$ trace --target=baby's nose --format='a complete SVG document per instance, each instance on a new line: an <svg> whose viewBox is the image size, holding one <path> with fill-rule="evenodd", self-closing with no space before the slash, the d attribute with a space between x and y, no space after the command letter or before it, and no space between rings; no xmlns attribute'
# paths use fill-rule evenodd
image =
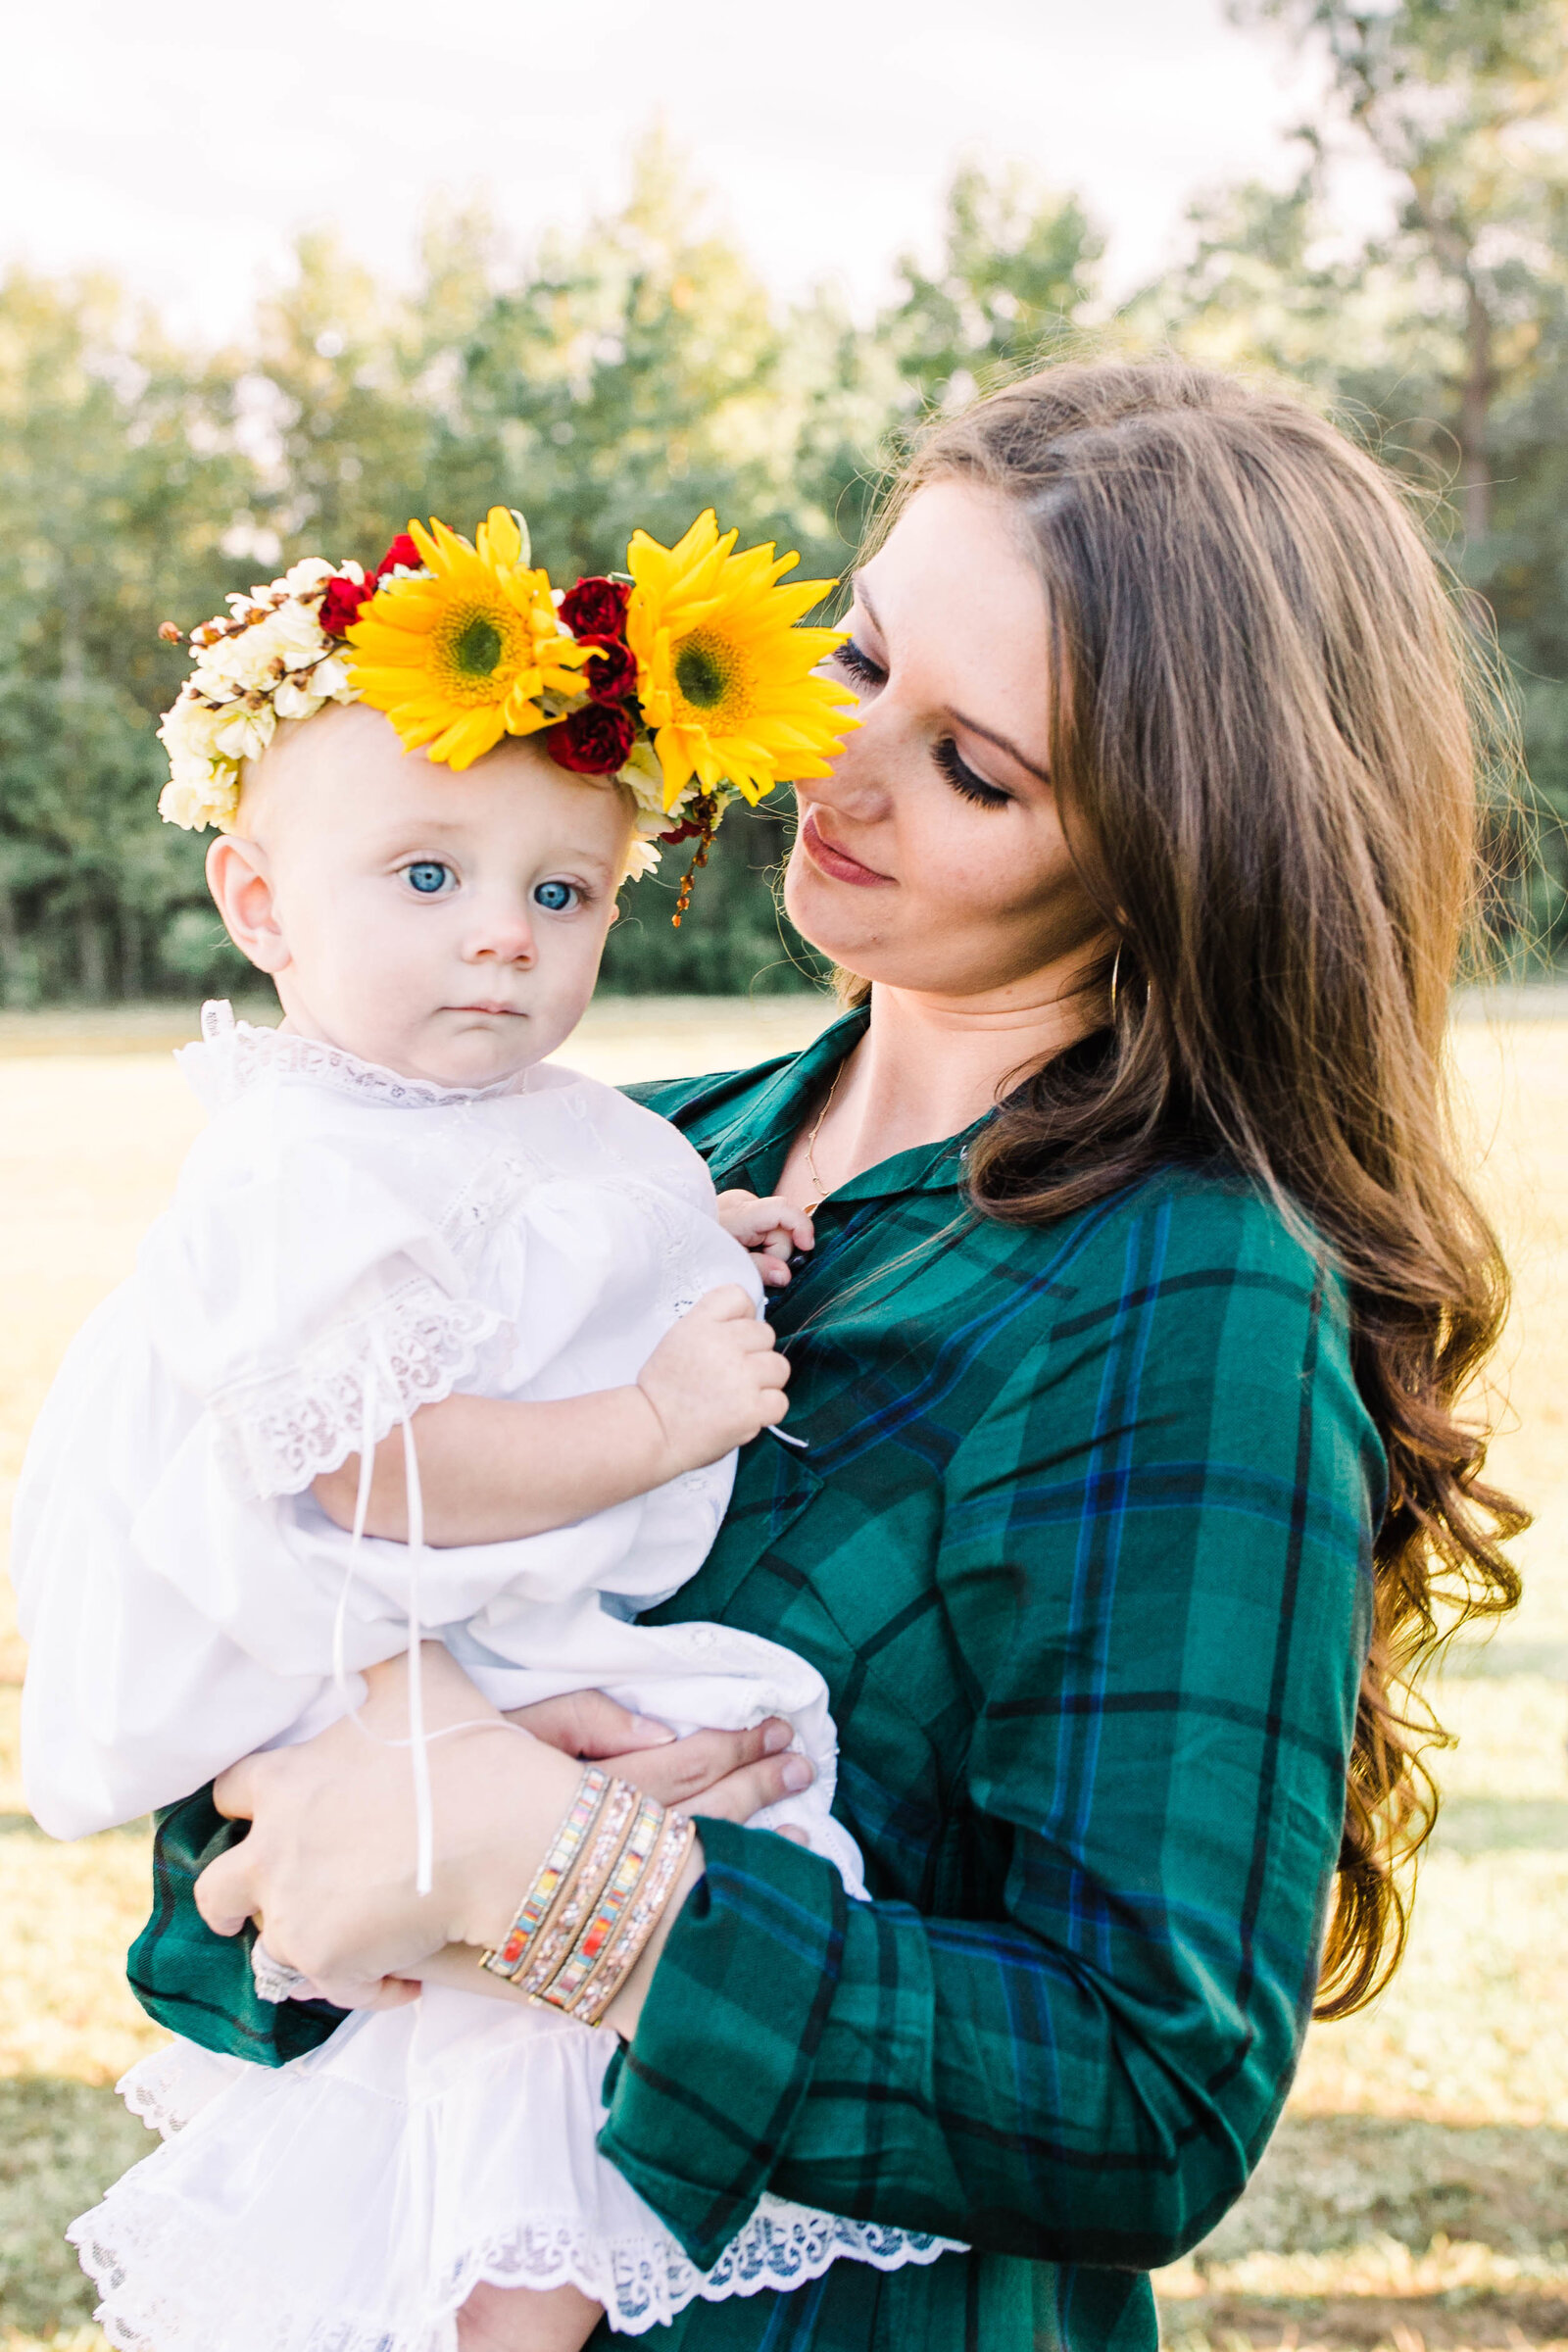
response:
<svg viewBox="0 0 1568 2352"><path fill-rule="evenodd" d="M524 916L494 915L476 927L467 953L474 960L490 960L526 964L534 960L535 947L531 928Z"/></svg>

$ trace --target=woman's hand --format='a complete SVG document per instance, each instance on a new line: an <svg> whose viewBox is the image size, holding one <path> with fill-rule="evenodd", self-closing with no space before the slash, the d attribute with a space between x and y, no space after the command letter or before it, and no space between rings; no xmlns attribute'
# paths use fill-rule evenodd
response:
<svg viewBox="0 0 1568 2352"><path fill-rule="evenodd" d="M214 1789L220 1811L254 1823L248 1838L207 1868L196 1884L197 1906L214 1932L231 1935L254 1916L275 1957L309 1977L323 1997L345 2007L382 2007L414 1996L411 1973L448 1942L485 1947L500 1941L578 1783L575 1757L597 1755L659 1797L741 1820L802 1784L803 1759L785 1752L790 1727L776 1720L746 1733L701 1732L679 1741L594 1692L543 1703L509 1728L438 1643L423 1651L425 1714L433 1739L428 1751L435 1809L435 1879L430 1896L416 1895L413 1785L407 1750L388 1744L407 1738L407 1665L400 1657L368 1672L370 1694L359 1723L347 1718L304 1744L249 1757L222 1775Z"/></svg>
<svg viewBox="0 0 1568 2352"><path fill-rule="evenodd" d="M788 1720L774 1716L748 1733L704 1730L676 1740L664 1726L629 1712L600 1690L582 1690L509 1712L507 1720L568 1756L610 1763L617 1776L632 1782L662 1802L743 1823L767 1805L809 1785L813 1769L802 1755L787 1754L793 1732Z"/></svg>

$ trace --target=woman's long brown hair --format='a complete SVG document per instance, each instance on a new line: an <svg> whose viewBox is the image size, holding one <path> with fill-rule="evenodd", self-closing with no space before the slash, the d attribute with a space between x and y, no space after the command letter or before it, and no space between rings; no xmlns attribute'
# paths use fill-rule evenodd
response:
<svg viewBox="0 0 1568 2352"><path fill-rule="evenodd" d="M1351 1291L1355 1377L1389 1454L1390 1501L1374 1544L1375 1618L1348 1772L1337 1895L1322 1966L1318 2015L1341 2016L1370 2000L1399 1962L1408 1921L1407 1871L1434 1822L1438 1797L1420 1750L1443 1735L1416 1691L1422 1672L1458 1625L1513 1607L1519 1579L1500 1547L1526 1516L1483 1482L1486 1434L1458 1416L1506 1316L1509 1282L1494 1234L1455 1171L1448 1139L1445 1053L1450 990L1479 887L1477 714L1501 707L1474 618L1450 596L1396 485L1341 431L1288 397L1172 360L1063 365L1002 390L930 429L892 490L882 529L924 483L956 476L999 496L1038 558L1048 597L1054 790L1079 865L1119 946L1107 1035L1044 1066L1013 1094L969 1155L972 1203L989 1216L1043 1225L1127 1185L1170 1158L1220 1155L1261 1184L1345 1273Z"/></svg>

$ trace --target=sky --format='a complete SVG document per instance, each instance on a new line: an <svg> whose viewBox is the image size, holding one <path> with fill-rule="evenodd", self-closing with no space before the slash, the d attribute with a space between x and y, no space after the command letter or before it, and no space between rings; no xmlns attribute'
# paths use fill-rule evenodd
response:
<svg viewBox="0 0 1568 2352"><path fill-rule="evenodd" d="M1054 187L1079 189L1109 233L1108 281L1124 291L1177 251L1183 209L1198 189L1244 176L1288 177L1288 126L1321 107L1321 68L1272 36L1231 27L1220 0L256 0L219 11L162 0L3 0L8 130L0 156L0 261L55 271L104 265L158 302L177 329L216 341L241 326L259 288L286 276L289 241L303 226L337 225L352 252L391 275L409 272L417 225L432 202L484 201L510 245L523 254L547 227L573 228L623 197L636 141L662 122L752 259L782 296L827 281L862 316L886 294L901 251L935 258L943 191L959 162L1023 163Z"/></svg>

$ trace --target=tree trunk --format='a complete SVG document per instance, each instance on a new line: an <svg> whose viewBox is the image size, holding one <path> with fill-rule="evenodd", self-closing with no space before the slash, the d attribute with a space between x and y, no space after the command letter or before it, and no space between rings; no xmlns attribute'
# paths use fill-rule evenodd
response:
<svg viewBox="0 0 1568 2352"><path fill-rule="evenodd" d="M24 1000L21 931L14 898L10 885L0 880L0 1004L8 1007L22 1004Z"/></svg>
<svg viewBox="0 0 1568 2352"><path fill-rule="evenodd" d="M135 1002L142 994L142 925L139 908L122 905L120 910L120 995L124 1002Z"/></svg>
<svg viewBox="0 0 1568 2352"><path fill-rule="evenodd" d="M1466 370L1462 384L1459 433L1462 509L1467 537L1472 544L1485 539L1492 529L1493 490L1489 445L1490 407L1494 387L1493 361L1493 321L1481 293L1471 279L1466 285Z"/></svg>
<svg viewBox="0 0 1568 2352"><path fill-rule="evenodd" d="M77 908L76 925L78 967L83 995L91 1004L102 1004L107 998L107 959L104 928L96 910L89 905L83 904Z"/></svg>

